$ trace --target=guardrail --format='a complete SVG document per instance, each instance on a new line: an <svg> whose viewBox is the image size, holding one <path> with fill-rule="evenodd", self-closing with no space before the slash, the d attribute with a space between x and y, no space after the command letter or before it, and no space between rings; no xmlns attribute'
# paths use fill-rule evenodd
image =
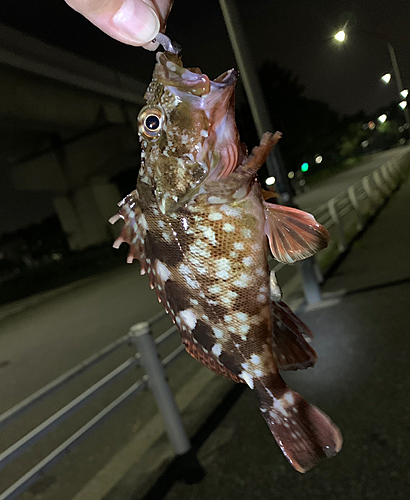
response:
<svg viewBox="0 0 410 500"><path fill-rule="evenodd" d="M166 379L165 370L184 350L182 343L163 359L159 359L158 348L174 336L178 329L173 325L154 340L152 334L152 326L166 315L162 312L145 322L133 325L127 334L97 352L45 386L0 416L0 429L71 380L101 361L125 344L137 345L138 351L74 399L0 454L0 470L61 423L97 394L137 365L143 366L146 373L113 401L32 468L0 495L0 500L11 500L24 491L69 450L106 418L132 397L148 386L152 391L165 422L165 426L174 451L178 456L187 453L190 449L190 442L183 426L179 412ZM367 222L399 186L408 172L408 153L406 152L394 160L387 163L342 193L313 211L317 220L331 232L339 253L346 251L350 240L359 232L363 230ZM278 263L273 269L277 272L285 266Z"/></svg>

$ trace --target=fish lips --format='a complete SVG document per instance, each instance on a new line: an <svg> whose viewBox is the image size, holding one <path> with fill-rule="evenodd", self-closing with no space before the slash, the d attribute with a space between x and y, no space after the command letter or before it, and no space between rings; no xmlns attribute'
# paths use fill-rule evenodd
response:
<svg viewBox="0 0 410 500"><path fill-rule="evenodd" d="M157 63L154 73L155 78L166 87L171 87L172 91L176 90L177 95L181 98L188 98L192 96L209 99L209 95L216 94L227 93L231 94L237 81L238 73L235 69L231 69L225 72L213 81L206 75L201 72L199 68L184 68L180 57L173 54L161 52L157 54Z"/></svg>

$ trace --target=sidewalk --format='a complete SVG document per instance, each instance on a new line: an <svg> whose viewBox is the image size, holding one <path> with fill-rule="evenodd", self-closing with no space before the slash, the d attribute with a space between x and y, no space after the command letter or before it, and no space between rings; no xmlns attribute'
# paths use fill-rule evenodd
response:
<svg viewBox="0 0 410 500"><path fill-rule="evenodd" d="M323 462L305 475L295 472L282 455L260 414L253 393L242 386L235 386L224 402L193 441L198 449L198 459L207 473L201 481L191 485L178 481L168 483L170 474L162 479L145 499L188 500L348 500L365 499L396 500L407 499L410 491L409 467L410 463L409 429L410 423L410 255L410 182L408 179L386 206L324 286L324 292L339 297L323 301L319 306L307 308L298 314L311 328L315 335L313 346L317 351L319 358L316 368L285 375L287 382L307 399L327 412L340 428L344 437L344 446L338 456ZM140 498L135 491L134 499Z"/></svg>

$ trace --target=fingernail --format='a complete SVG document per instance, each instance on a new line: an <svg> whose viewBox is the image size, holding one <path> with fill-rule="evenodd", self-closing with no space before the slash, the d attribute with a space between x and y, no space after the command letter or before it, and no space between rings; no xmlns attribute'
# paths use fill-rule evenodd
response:
<svg viewBox="0 0 410 500"><path fill-rule="evenodd" d="M153 40L159 31L160 25L159 20L153 9L143 2L136 0L125 0L122 6L113 18L113 23L115 27L131 40L137 43L145 44Z"/></svg>

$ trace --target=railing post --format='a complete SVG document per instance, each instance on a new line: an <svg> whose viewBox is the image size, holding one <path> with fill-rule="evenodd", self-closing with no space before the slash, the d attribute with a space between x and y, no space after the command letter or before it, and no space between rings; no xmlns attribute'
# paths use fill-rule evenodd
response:
<svg viewBox="0 0 410 500"><path fill-rule="evenodd" d="M390 194L390 191L382 181L382 180L380 176L380 172L379 171L375 171L374 173L373 171L373 178L375 182L381 193L383 193L387 198Z"/></svg>
<svg viewBox="0 0 410 500"><path fill-rule="evenodd" d="M148 384L153 393L164 421L168 436L174 451L178 455L182 455L190 451L191 445L182 422L178 407L166 379L165 370L159 357L155 342L151 334L149 322L137 323L131 327L131 333L137 345L141 357L140 361L144 368L148 376Z"/></svg>
<svg viewBox="0 0 410 500"><path fill-rule="evenodd" d="M369 180L369 176L367 176L362 179L362 184L368 197L371 201L373 205L373 208L372 213L374 213L376 209L380 204L380 200L378 194L371 188Z"/></svg>
<svg viewBox="0 0 410 500"><path fill-rule="evenodd" d="M394 191L396 187L396 185L389 171L390 162L387 162L389 163L383 165L381 168L382 173L384 178L389 185L391 189L391 191Z"/></svg>
<svg viewBox="0 0 410 500"><path fill-rule="evenodd" d="M355 211L355 212L357 219L357 230L360 231L363 229L364 225L364 221L363 214L360 208L359 203L356 196L355 188L354 184L348 188L348 193L349 199Z"/></svg>
<svg viewBox="0 0 410 500"><path fill-rule="evenodd" d="M318 280L318 269L321 275L321 272L317 265L313 256L304 260L300 263L300 267L302 276L302 280L305 298L307 304L314 304L321 301L322 297L320 288Z"/></svg>
<svg viewBox="0 0 410 500"><path fill-rule="evenodd" d="M346 250L347 244L346 238L345 234L342 220L338 212L337 212L335 200L333 197L332 199L328 201L328 207L329 213L336 227L338 235L338 249L340 253Z"/></svg>

